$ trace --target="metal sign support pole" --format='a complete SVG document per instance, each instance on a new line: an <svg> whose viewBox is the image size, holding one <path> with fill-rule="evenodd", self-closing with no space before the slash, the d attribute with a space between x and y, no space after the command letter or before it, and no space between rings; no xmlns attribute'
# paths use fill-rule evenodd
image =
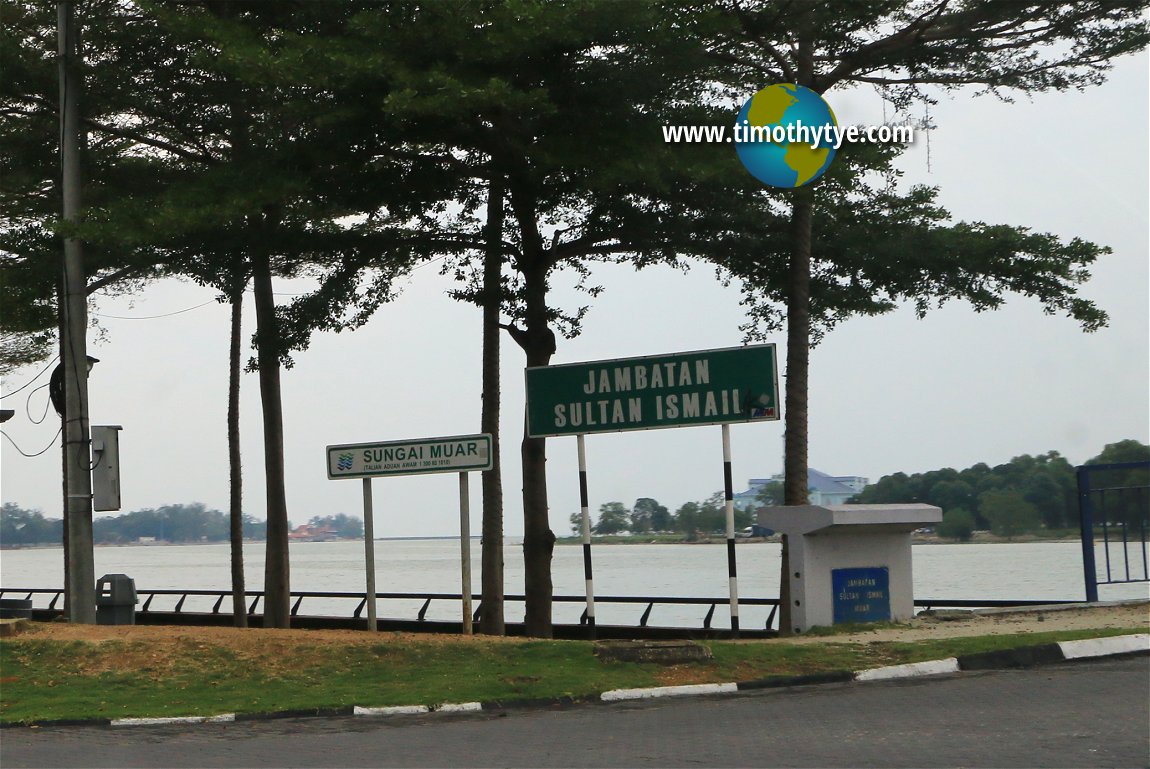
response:
<svg viewBox="0 0 1150 769"><path fill-rule="evenodd" d="M461 564L462 574L462 632L466 635L473 635L470 542L469 485L467 472L459 472L460 527Z"/></svg>
<svg viewBox="0 0 1150 769"><path fill-rule="evenodd" d="M730 604L732 637L738 637L739 631L739 616L735 542L733 490L733 481L731 459L730 433L728 424L722 424L722 431L725 505Z"/></svg>
<svg viewBox="0 0 1150 769"><path fill-rule="evenodd" d="M373 632L377 631L377 617L373 517L373 507L371 478L364 477L363 484L364 521L366 577L366 597L368 617L367 622L369 631Z"/></svg>
<svg viewBox="0 0 1150 769"><path fill-rule="evenodd" d="M587 480L584 433L577 436L578 463L581 515L582 542L585 577L586 605L587 624L590 638L596 639L596 626L591 551L591 538Z"/></svg>

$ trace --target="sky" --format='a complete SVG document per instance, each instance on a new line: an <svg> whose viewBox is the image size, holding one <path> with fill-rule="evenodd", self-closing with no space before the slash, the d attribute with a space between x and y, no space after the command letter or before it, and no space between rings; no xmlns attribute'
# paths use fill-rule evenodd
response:
<svg viewBox="0 0 1150 769"><path fill-rule="evenodd" d="M1150 270L1148 266L1148 61L1145 53L1118 61L1106 85L1081 92L1020 96L1011 104L965 91L943 96L929 111L935 129L908 149L901 161L906 181L940 187L939 201L959 220L1016 225L1111 246L1082 293L1110 312L1110 327L1087 335L1069 318L1044 315L1038 302L1013 297L998 311L979 314L955 302L918 320L911 308L842 323L810 354L810 466L829 474L869 477L1007 462L1015 456L1056 450L1077 465L1122 438L1150 442ZM413 271L400 296L357 332L318 334L283 377L288 517L296 525L318 515L362 514L361 483L325 478L325 445L479 433L480 410L480 310L447 297L452 282L432 264ZM132 297L97 296L91 307L104 334L88 348L100 360L90 377L91 424L121 425L122 512L192 501L227 511L226 413L228 308L202 287L167 279ZM558 278L552 299L568 309L593 302L578 339L560 340L554 364L738 346L742 341L738 288L721 286L711 269L594 267L592 282L607 289L594 301L573 291L574 278ZM720 426L590 435L586 441L590 507L651 496L670 508L704 499L724 486ZM458 475L449 474L374 480L375 536L441 536L459 533ZM524 400L522 352L506 337L502 344L502 463L507 536L523 533L519 455ZM59 444L37 458L23 458L6 439L0 452L0 500L60 517ZM782 472L782 421L731 426L734 490L746 489L746 480ZM245 513L265 518L258 381L251 373L241 383ZM576 440L548 439L549 521L558 535L570 533L569 516L579 510ZM3 403L18 412L3 431L28 454L45 448L59 424L54 415L35 425L47 404L46 388L24 398L43 378ZM880 123L883 104L872 91L827 94L840 123ZM0 385L7 394L37 375L44 365L13 371ZM471 532L480 531L480 476L471 473ZM275 286L283 302L308 285L282 279ZM250 294L246 303L245 337L255 328ZM785 336L771 337L785 361Z"/></svg>

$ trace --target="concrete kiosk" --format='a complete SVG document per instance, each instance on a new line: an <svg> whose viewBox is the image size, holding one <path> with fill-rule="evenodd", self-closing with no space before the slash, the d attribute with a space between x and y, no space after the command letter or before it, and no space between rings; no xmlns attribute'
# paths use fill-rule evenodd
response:
<svg viewBox="0 0 1150 769"><path fill-rule="evenodd" d="M759 509L758 523L788 536L792 626L795 632L804 632L815 626L828 626L836 623L908 620L914 614L911 545L911 532L920 527L937 524L942 518L941 508L924 504L786 506Z"/></svg>

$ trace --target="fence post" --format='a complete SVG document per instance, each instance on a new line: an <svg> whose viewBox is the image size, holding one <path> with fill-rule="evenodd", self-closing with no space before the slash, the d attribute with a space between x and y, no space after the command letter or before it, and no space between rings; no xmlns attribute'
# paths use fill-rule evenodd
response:
<svg viewBox="0 0 1150 769"><path fill-rule="evenodd" d="M1095 556L1094 552L1093 515L1090 486L1089 467L1081 466L1076 469L1084 576L1086 602L1098 602L1098 587Z"/></svg>

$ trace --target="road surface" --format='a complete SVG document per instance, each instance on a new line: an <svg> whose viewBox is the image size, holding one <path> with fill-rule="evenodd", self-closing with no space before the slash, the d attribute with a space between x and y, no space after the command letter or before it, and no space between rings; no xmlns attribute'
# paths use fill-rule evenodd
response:
<svg viewBox="0 0 1150 769"><path fill-rule="evenodd" d="M759 766L832 767L1109 767L1150 765L1150 657L1144 656L1008 671L997 671L893 682L840 684L751 692L712 698L668 699L554 709L413 716L299 719L186 726L5 729L0 737L0 764L4 767L448 767L640 767Z"/></svg>

